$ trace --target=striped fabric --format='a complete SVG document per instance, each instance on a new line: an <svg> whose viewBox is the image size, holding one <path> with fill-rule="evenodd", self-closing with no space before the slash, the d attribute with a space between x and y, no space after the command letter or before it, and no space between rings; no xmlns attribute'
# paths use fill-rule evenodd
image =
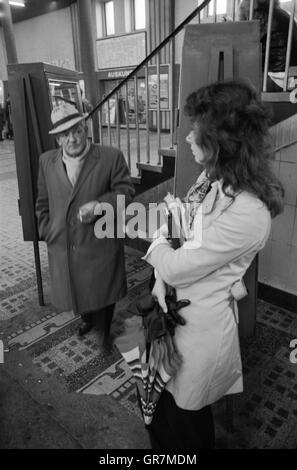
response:
<svg viewBox="0 0 297 470"><path fill-rule="evenodd" d="M200 205L203 201L209 191L210 191L212 183L210 179L205 176L199 179L189 190L185 199L185 202L190 204L189 227L191 230L195 215Z"/></svg>
<svg viewBox="0 0 297 470"><path fill-rule="evenodd" d="M177 372L182 362L181 357L176 350L171 336L167 333L160 338L155 340L150 343L146 343L145 338L145 330L143 327L143 317L135 315L133 317L123 320L125 328L122 334L115 339L115 343L131 370L136 381L141 403L143 418L146 425L151 423L160 395L168 382ZM148 356L148 362L145 361Z"/></svg>

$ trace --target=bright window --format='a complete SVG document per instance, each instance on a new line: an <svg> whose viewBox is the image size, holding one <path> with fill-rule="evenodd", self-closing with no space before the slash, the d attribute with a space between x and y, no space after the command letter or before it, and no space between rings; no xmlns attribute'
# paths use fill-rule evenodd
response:
<svg viewBox="0 0 297 470"><path fill-rule="evenodd" d="M145 5L145 1L147 0L134 0L134 10L135 26L135 30L145 29L146 28L146 24Z"/></svg>
<svg viewBox="0 0 297 470"><path fill-rule="evenodd" d="M112 1L107 1L109 2L105 2L105 17L106 33L107 35L111 35L115 34L115 30L114 13L114 2Z"/></svg>
<svg viewBox="0 0 297 470"><path fill-rule="evenodd" d="M227 11L227 0L217 0L216 5L216 13L217 15L226 13ZM214 13L214 0L212 0L209 5L209 16L212 16Z"/></svg>

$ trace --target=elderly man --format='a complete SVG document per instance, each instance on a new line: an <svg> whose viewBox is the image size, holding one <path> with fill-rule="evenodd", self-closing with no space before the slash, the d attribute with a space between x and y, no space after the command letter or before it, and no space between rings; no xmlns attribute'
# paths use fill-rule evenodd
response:
<svg viewBox="0 0 297 470"><path fill-rule="evenodd" d="M125 196L126 204L130 203L134 195L134 190L123 154L115 148L92 144L87 137L86 114L81 114L71 103L63 102L53 109L51 116L53 127L49 133L55 135L60 148L46 152L40 156L36 212L38 220L40 238L47 243L51 284L52 303L57 308L63 310L71 310L82 316L83 322L79 330L80 335L86 334L95 324L103 334L102 345L107 346L109 333L115 303L126 294L126 279L124 257L124 240L115 237L98 239L94 234L94 223L98 217L93 212L100 213L100 203L110 203L116 211L117 195Z"/></svg>

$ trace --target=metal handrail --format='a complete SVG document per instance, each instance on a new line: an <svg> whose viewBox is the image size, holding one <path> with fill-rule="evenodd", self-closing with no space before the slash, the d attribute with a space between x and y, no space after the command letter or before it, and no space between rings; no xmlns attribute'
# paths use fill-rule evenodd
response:
<svg viewBox="0 0 297 470"><path fill-rule="evenodd" d="M182 23L159 44L139 65L135 67L131 73L126 77L110 92L88 113L87 119L90 117L100 108L118 91L123 87L123 85L136 75L138 71L142 69L158 52L172 40L175 36L211 2L211 0L205 0L185 19Z"/></svg>

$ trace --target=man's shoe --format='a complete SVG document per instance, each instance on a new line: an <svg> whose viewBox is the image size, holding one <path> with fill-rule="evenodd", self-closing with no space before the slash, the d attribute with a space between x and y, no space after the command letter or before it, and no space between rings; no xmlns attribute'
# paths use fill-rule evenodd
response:
<svg viewBox="0 0 297 470"><path fill-rule="evenodd" d="M78 331L79 336L83 336L88 333L88 332L92 330L93 326L92 323L87 322L83 322L79 328Z"/></svg>

